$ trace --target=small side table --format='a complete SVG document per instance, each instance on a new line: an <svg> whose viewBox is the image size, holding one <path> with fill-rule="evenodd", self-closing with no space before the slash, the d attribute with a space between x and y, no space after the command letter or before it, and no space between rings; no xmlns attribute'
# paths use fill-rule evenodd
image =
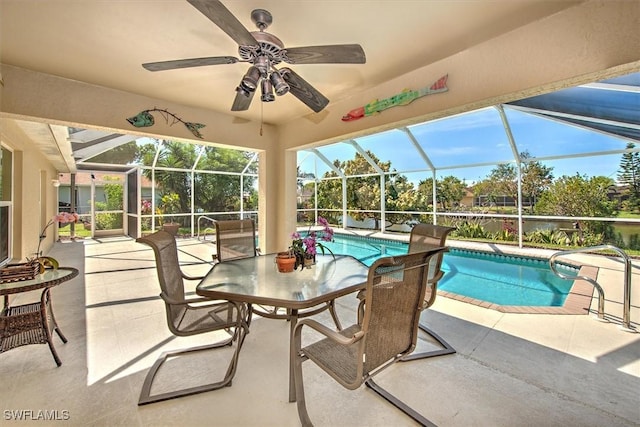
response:
<svg viewBox="0 0 640 427"><path fill-rule="evenodd" d="M61 366L62 363L55 349L52 338L54 329L64 344L68 341L59 329L53 313L50 289L55 286L76 277L79 273L77 269L69 267L61 267L54 270L47 270L33 279L22 281L0 283L0 295L4 295L4 305L0 315L0 353L7 351L20 346L31 344L48 344L57 366ZM40 301L21 305L11 306L9 302L9 295L31 291L43 288Z"/></svg>

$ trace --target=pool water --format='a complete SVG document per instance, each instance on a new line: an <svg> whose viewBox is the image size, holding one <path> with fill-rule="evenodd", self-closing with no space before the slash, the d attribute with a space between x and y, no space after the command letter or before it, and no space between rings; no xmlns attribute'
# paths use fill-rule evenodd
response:
<svg viewBox="0 0 640 427"><path fill-rule="evenodd" d="M561 279L553 274L547 260L495 254L451 248L444 256L442 268L445 274L438 284L438 288L445 291L501 305L524 306L562 306L574 281ZM353 256L369 266L380 257L404 254L408 249L408 244L394 241L356 236L334 235L334 242L321 242L336 254L345 254ZM576 274L575 268L567 266L559 266L559 270L569 274Z"/></svg>

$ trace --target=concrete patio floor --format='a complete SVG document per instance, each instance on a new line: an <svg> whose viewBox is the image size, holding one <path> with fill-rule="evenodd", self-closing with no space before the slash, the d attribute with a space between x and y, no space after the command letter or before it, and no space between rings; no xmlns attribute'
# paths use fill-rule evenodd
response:
<svg viewBox="0 0 640 427"><path fill-rule="evenodd" d="M57 243L49 254L59 260L61 265L79 268L80 276L53 289L54 310L60 327L70 342L63 344L56 335L54 342L64 365L57 368L46 344L25 346L0 355L0 425L146 426L201 425L232 426L299 426L296 404L288 402L288 322L254 317L239 359L238 370L231 387L140 407L136 404L146 372L162 351L204 344L216 338L209 334L186 338L173 337L166 327L164 305L160 299L152 250L128 238L107 239ZM378 376L376 380L439 426L640 426L640 334L620 330L623 272L619 260L588 256L583 260L600 265L599 281L605 288L607 317L612 322L600 322L590 315L509 314L442 297L422 315L423 322L443 336L458 352L452 355L397 364ZM309 362L303 365L308 411L316 426L412 426L414 422L364 386L354 391L346 390ZM186 274L196 275L208 272L214 245L193 239L179 239L180 259ZM207 376L222 355L215 354L172 364L170 373L163 381L184 383ZM634 265L631 321L637 331L640 318L640 270ZM337 301L343 326L355 320L356 296L346 296ZM39 293L17 295L12 301L16 305L36 299ZM43 411L53 412L61 420L44 422L36 417ZM331 326L330 317L324 313L317 317ZM15 420L19 413L31 420ZM420 347L432 346L425 340L421 340ZM191 293L197 283L189 283Z"/></svg>

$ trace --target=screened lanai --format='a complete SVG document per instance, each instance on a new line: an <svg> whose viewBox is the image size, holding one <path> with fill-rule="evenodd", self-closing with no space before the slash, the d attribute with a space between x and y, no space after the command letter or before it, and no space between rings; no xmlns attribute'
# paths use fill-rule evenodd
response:
<svg viewBox="0 0 640 427"><path fill-rule="evenodd" d="M320 215L338 227L386 233L407 233L417 221L456 225L460 237L508 240L519 243L553 241L558 243L595 244L605 241L629 248L635 248L638 206L634 194L636 182L631 176L640 166L637 143L640 133L640 72L631 74L351 139L297 151L298 178L297 197L299 227L314 223ZM62 204L75 205L75 210L89 219L84 222L95 234L111 227L99 218L122 217L116 229L134 237L172 221L180 224L181 234L205 237L212 219L247 217L258 219L258 153L169 140L158 140L70 128L70 139L80 174L119 175L127 197L103 212L88 212L87 197L71 199L71 179L64 179L59 191ZM108 204L103 186L91 193ZM559 202L553 197L564 194L576 196Z"/></svg>

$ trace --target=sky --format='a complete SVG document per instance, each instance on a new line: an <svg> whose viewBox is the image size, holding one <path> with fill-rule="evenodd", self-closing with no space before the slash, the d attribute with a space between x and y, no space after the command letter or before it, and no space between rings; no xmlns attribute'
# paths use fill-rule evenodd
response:
<svg viewBox="0 0 640 427"><path fill-rule="evenodd" d="M513 153L499 114L495 108L491 107L464 114L409 127L416 140L436 169L438 178L450 175L456 176L470 185L487 176L497 162L513 160ZM628 141L511 109L505 108L506 115L519 153L526 151L533 157L540 158L603 152L625 149ZM402 172L429 168L406 134L398 129L386 132L357 139L357 143L365 150L371 150L380 160L391 161L392 168ZM586 156L567 159L554 159L540 160L545 166L553 167L552 172L555 178L565 175L607 176L615 180L618 173L622 153L610 155ZM339 143L317 149L331 161L336 159L345 160L353 159L357 150L350 144ZM304 172L314 172L314 156L306 152L298 152L298 164ZM424 172L404 174L413 182L424 178ZM317 173L321 176L329 169L318 160ZM462 168L458 166L487 163L491 165Z"/></svg>

